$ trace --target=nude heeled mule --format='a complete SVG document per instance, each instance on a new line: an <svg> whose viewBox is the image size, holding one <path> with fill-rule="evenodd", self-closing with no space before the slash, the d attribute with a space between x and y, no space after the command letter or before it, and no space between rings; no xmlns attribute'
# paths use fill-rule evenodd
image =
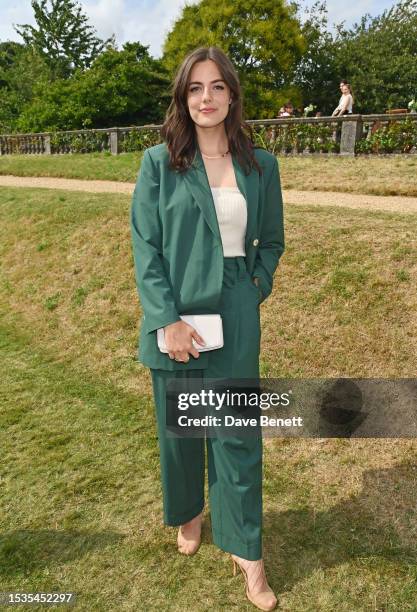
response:
<svg viewBox="0 0 417 612"><path fill-rule="evenodd" d="M236 576L237 570L237 566L241 571L245 580L246 592L246 596L249 601L255 606L259 609L268 612L271 610L275 609L278 602L272 589L268 586L268 590L260 592L255 595L250 593L248 587L248 579L246 571L243 568L233 557L231 557L233 565L233 576Z"/></svg>

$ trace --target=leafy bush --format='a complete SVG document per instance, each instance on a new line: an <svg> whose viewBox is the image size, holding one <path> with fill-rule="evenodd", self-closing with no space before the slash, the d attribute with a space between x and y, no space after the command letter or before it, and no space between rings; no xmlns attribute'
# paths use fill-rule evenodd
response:
<svg viewBox="0 0 417 612"><path fill-rule="evenodd" d="M107 132L93 132L73 133L61 133L53 132L51 135L51 152L54 153L88 153L107 150L109 146L108 142L109 138Z"/></svg>
<svg viewBox="0 0 417 612"><path fill-rule="evenodd" d="M140 151L162 142L160 135L159 130L153 130L136 130L124 133L121 137L121 150L124 152Z"/></svg>
<svg viewBox="0 0 417 612"><path fill-rule="evenodd" d="M324 153L335 153L339 151L339 144L334 137L334 133L337 127L327 124L318 123L312 124L288 123L290 124L255 128L256 142L270 151L275 154L280 153L315 153L319 152Z"/></svg>
<svg viewBox="0 0 417 612"><path fill-rule="evenodd" d="M387 124L382 124L365 138L358 141L355 148L355 153L409 153L412 149L417 147L417 121L409 118L401 120L390 120Z"/></svg>
<svg viewBox="0 0 417 612"><path fill-rule="evenodd" d="M110 152L110 132L86 131L87 132L74 133L58 132L56 131L51 133L51 153L80 153L103 152ZM119 150L122 152L140 151L161 142L159 130L151 129L148 130L142 129L125 132L119 130Z"/></svg>

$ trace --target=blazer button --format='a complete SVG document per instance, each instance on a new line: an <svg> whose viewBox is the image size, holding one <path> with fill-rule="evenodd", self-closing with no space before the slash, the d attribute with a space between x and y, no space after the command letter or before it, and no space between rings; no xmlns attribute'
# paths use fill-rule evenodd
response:
<svg viewBox="0 0 417 612"><path fill-rule="evenodd" d="M256 246L258 245L259 241L258 239L254 239L253 242L253 246L257 247Z"/></svg>

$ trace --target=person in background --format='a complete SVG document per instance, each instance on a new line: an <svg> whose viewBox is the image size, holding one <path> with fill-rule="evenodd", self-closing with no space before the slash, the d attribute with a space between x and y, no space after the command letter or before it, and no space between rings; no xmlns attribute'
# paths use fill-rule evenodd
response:
<svg viewBox="0 0 417 612"><path fill-rule="evenodd" d="M333 110L332 116L339 116L352 113L352 109L354 101L352 89L350 84L341 80L340 87L342 94L340 98L338 106Z"/></svg>
<svg viewBox="0 0 417 612"><path fill-rule="evenodd" d="M278 117L290 117L294 115L294 108L291 102L288 102L280 109Z"/></svg>

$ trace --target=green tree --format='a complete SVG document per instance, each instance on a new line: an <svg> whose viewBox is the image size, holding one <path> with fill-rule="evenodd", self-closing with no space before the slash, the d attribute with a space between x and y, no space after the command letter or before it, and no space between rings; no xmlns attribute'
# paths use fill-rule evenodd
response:
<svg viewBox="0 0 417 612"><path fill-rule="evenodd" d="M22 44L17 42L11 41L7 41L3 42L0 42L0 88L6 87L8 83L8 79L7 74L15 62L23 46Z"/></svg>
<svg viewBox="0 0 417 612"><path fill-rule="evenodd" d="M95 34L95 29L87 23L88 19L82 12L81 8L76 0L50 0L51 7L48 11L48 0L32 0L31 4L33 9L37 26L25 24L16 24L15 29L28 45L34 46L45 58L50 67L53 78L66 78L77 69L84 69L89 67L107 45L115 45L114 35L105 41L98 38Z"/></svg>
<svg viewBox="0 0 417 612"><path fill-rule="evenodd" d="M354 111L365 113L383 113L387 109L396 107L407 108L408 101L416 94L417 85L417 0L402 0L376 18L366 14L360 22L347 31L342 24L338 25L334 46L335 68L340 75L347 75L353 86L355 98Z"/></svg>
<svg viewBox="0 0 417 612"><path fill-rule="evenodd" d="M288 76L305 50L305 44L296 15L297 6L293 3L288 4L283 0L203 0L198 4L185 6L180 17L175 23L164 44L162 60L172 78L184 56L197 47L214 45L220 47L228 54L238 71L244 94L244 103L246 118L266 118L276 116L280 106L291 96L297 103L300 99L300 94L297 88L288 82Z"/></svg>
<svg viewBox="0 0 417 612"><path fill-rule="evenodd" d="M38 89L36 97L23 111L17 123L18 129L22 131L42 131L136 125L161 121L168 103L168 92L169 80L159 61L150 57L146 48L139 43L125 43L121 52L110 47L96 59L89 70L77 70L71 78L57 80L46 89Z"/></svg>
<svg viewBox="0 0 417 612"><path fill-rule="evenodd" d="M302 23L301 30L306 43L306 49L300 60L295 67L291 80L299 89L302 95L303 107L311 103L319 110L325 114L330 114L336 105L334 96L338 96L340 79L345 77L339 73L334 57L335 51L335 43L332 35L328 30L327 4L319 0L310 7L302 7L298 3L299 18ZM300 11L304 8L303 13Z"/></svg>
<svg viewBox="0 0 417 612"><path fill-rule="evenodd" d="M406 108L408 101L416 94L417 71L417 0L401 0L395 6L376 17L372 17L368 14L364 15L359 23L355 23L350 29L346 29L343 22L335 25L335 35L329 33L327 25L327 3L318 1L310 9L306 9L307 19L298 18L303 22L302 33L307 43L306 51L293 71L292 82L301 89L304 105L311 102L325 114L330 114L337 104L339 97L339 82L343 77L352 84L354 95L354 112L363 113L382 113L389 108L398 107Z"/></svg>
<svg viewBox="0 0 417 612"><path fill-rule="evenodd" d="M40 90L46 89L50 76L49 69L43 57L39 55L35 48L26 46L16 42L0 42L0 132L4 133L14 131L17 120L24 106L32 100L35 86Z"/></svg>

